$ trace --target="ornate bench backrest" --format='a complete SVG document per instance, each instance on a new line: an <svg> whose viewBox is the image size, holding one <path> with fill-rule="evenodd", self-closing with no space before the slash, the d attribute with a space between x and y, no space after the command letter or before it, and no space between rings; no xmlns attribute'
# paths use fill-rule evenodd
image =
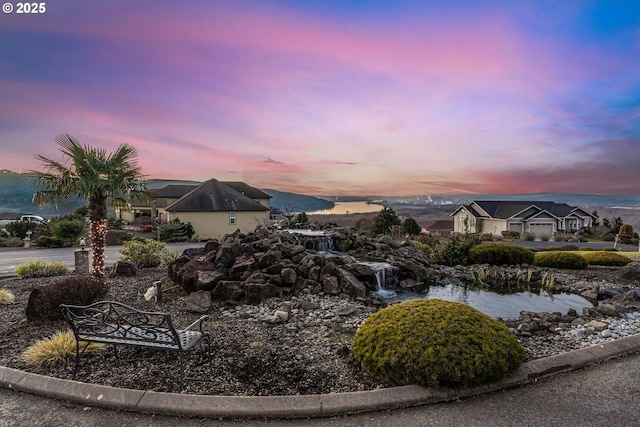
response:
<svg viewBox="0 0 640 427"><path fill-rule="evenodd" d="M121 303L113 301L101 301L87 306L60 305L63 315L72 328L77 340L107 340L124 342L137 343L142 346L149 345L174 347L182 350L182 345L168 313L142 311Z"/></svg>

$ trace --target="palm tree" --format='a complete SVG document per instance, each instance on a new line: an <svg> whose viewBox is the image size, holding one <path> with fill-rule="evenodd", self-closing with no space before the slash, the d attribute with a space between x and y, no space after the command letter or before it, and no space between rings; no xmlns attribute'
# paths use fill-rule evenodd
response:
<svg viewBox="0 0 640 427"><path fill-rule="evenodd" d="M46 172L30 171L33 177L32 184L38 189L33 198L34 203L41 205L50 205L54 206L75 196L86 199L88 203L89 227L93 255L92 275L104 277L104 252L107 231L108 201L113 206L125 206L127 201L133 198L148 200L149 194L141 170L137 165L137 151L130 145L122 144L112 153L108 154L105 150L82 145L72 135L62 134L56 137L55 142L59 145L66 162L61 163L39 155L34 156L41 161Z"/></svg>

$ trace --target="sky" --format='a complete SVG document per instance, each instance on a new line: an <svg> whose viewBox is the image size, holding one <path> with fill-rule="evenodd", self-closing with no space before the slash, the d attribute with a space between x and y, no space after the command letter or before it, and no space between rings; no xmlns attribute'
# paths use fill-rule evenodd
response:
<svg viewBox="0 0 640 427"><path fill-rule="evenodd" d="M35 154L63 161L55 136L70 133L84 144L111 152L124 142L136 148L142 173L149 179L243 181L255 187L313 195L442 195L455 194L563 192L640 195L640 1L540 0L305 1L87 0L45 0L43 13L17 13L18 2L8 0L14 11L0 14L0 168L20 172L41 168Z"/></svg>

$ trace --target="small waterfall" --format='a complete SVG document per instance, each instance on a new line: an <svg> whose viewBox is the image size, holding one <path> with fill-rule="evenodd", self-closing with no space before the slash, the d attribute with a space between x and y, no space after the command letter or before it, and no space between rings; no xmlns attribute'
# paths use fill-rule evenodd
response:
<svg viewBox="0 0 640 427"><path fill-rule="evenodd" d="M383 262L361 262L361 264L368 266L373 272L376 282L376 290L374 294L387 298L396 295L396 292L392 288L396 280L394 272L394 268L391 264Z"/></svg>
<svg viewBox="0 0 640 427"><path fill-rule="evenodd" d="M287 231L295 236L299 244L305 247L305 249L312 249L321 252L327 252L335 250L332 237L321 231L305 230L291 229L287 229Z"/></svg>

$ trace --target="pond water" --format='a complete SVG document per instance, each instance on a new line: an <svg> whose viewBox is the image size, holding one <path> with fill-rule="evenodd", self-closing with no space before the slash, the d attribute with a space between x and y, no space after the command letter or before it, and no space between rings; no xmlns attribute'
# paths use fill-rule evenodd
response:
<svg viewBox="0 0 640 427"><path fill-rule="evenodd" d="M583 307L594 307L589 301L578 295L566 293L549 294L542 290L537 293L527 291L510 294L502 294L480 289L472 289L457 285L431 285L426 291L419 293L400 289L396 290L387 290L383 289L377 292L388 302L399 302L421 298L428 299L433 298L464 303L469 305L488 315L496 318L511 319L518 318L521 311L542 312L560 312L565 315L570 307L581 313Z"/></svg>

